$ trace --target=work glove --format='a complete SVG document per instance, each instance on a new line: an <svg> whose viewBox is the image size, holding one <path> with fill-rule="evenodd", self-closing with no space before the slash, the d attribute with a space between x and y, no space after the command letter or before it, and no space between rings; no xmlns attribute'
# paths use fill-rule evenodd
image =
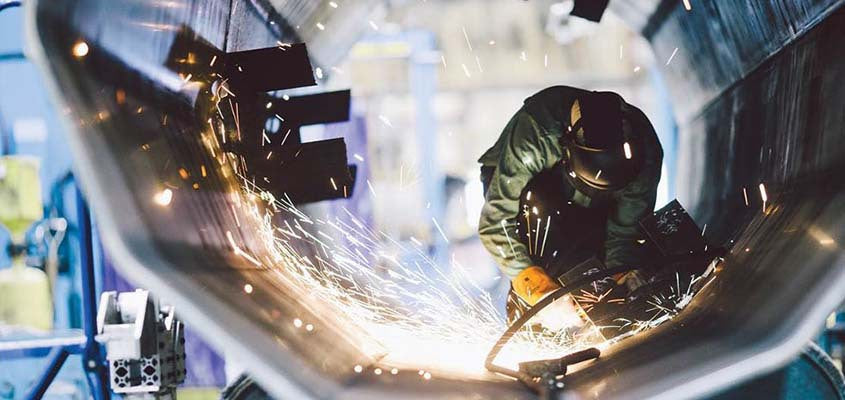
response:
<svg viewBox="0 0 845 400"><path fill-rule="evenodd" d="M516 277L512 279L512 284L514 292L530 305L534 305L547 294L561 287L557 282L547 275L542 268L535 266L531 266L521 271Z"/></svg>

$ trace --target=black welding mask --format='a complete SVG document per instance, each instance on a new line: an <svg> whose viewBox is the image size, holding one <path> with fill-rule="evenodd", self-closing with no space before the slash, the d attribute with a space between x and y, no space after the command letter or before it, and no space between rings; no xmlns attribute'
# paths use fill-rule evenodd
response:
<svg viewBox="0 0 845 400"><path fill-rule="evenodd" d="M594 190L603 191L613 191L621 189L633 181L642 169L644 162L641 139L634 136L623 117L625 104L623 99L617 94L610 92L592 92L580 97L572 108L572 125L564 129L561 139L564 149L563 164L570 179L576 180Z"/></svg>

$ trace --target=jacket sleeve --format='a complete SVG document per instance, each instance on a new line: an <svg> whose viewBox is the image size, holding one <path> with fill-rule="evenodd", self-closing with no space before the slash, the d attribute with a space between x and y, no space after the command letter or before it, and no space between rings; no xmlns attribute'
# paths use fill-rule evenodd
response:
<svg viewBox="0 0 845 400"><path fill-rule="evenodd" d="M643 267L645 262L644 248L636 241L644 238L639 228L639 221L654 210L656 199L657 189L661 175L661 167L663 155L661 147L653 128L645 115L637 110L634 128L642 130L645 137L647 156L644 169L634 181L616 195L616 208L611 210L608 220L605 247L605 264L610 268L621 266L630 266Z"/></svg>
<svg viewBox="0 0 845 400"><path fill-rule="evenodd" d="M541 171L554 165L560 158L559 153L544 134L544 130L531 115L521 109L511 120L503 131L504 140L497 165L489 186L479 222L479 235L482 243L498 263L503 273L514 278L519 272L532 264L528 249L519 240L515 231L517 219L520 215L519 205L521 193L531 179Z"/></svg>

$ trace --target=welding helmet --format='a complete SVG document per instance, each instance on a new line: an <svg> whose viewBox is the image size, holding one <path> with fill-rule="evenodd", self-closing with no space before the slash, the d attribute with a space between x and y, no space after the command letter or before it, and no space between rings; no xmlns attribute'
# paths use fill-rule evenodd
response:
<svg viewBox="0 0 845 400"><path fill-rule="evenodd" d="M589 92L577 99L571 107L571 125L564 128L560 139L563 146L563 164L569 179L576 181L578 187L584 185L595 191L615 191L623 188L636 178L644 163L641 139L634 136L627 122L623 117L626 104L619 94L608 92Z"/></svg>

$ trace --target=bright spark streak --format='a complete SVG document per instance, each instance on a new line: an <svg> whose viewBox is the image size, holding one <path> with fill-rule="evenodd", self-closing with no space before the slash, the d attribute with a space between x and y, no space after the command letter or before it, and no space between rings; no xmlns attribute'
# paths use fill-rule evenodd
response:
<svg viewBox="0 0 845 400"><path fill-rule="evenodd" d="M376 193L370 181L368 180L366 180L366 182L371 193L374 198L377 197L376 194Z"/></svg>
<svg viewBox="0 0 845 400"><path fill-rule="evenodd" d="M432 221L434 224L436 228L445 241L448 243L450 242L446 235L435 218L433 217L432 216Z"/></svg>
<svg viewBox="0 0 845 400"><path fill-rule="evenodd" d="M378 31L379 29L379 28L375 22L371 20L370 19L369 24L373 30Z"/></svg>
<svg viewBox="0 0 845 400"><path fill-rule="evenodd" d="M462 31L466 42L470 52L472 53L473 51L473 49L469 39L465 28L463 27L462 26Z"/></svg>
<svg viewBox="0 0 845 400"><path fill-rule="evenodd" d="M626 142L623 144L623 148L625 156L626 159L630 159L632 158L632 154L630 146L628 142Z"/></svg>
<svg viewBox="0 0 845 400"><path fill-rule="evenodd" d="M543 240L540 254L541 258L544 254L545 247L549 229L550 225L550 220L551 216L547 216L546 226L544 236L544 240Z"/></svg>
<svg viewBox="0 0 845 400"><path fill-rule="evenodd" d="M666 62L665 65L668 66L671 62L675 56L678 51L678 50L677 46L673 51L672 53Z"/></svg>

